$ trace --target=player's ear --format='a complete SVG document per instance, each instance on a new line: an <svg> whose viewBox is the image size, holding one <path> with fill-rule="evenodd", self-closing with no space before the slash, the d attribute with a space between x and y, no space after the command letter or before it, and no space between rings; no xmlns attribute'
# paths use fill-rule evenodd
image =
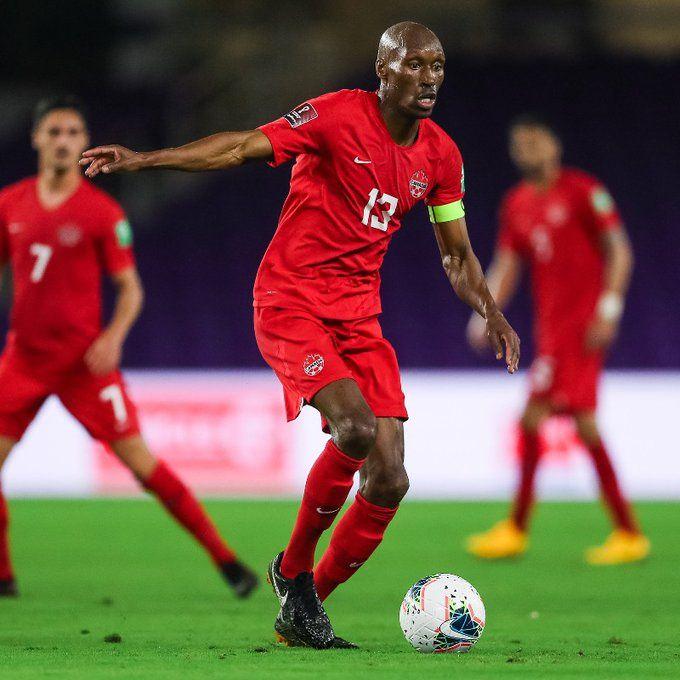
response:
<svg viewBox="0 0 680 680"><path fill-rule="evenodd" d="M387 70L387 65L383 59L377 59L375 63L375 71L378 78L382 81L386 80Z"/></svg>

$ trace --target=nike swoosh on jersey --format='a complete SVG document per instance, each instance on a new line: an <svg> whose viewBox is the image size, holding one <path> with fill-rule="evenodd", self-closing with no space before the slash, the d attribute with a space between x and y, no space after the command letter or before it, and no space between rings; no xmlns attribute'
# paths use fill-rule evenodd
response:
<svg viewBox="0 0 680 680"><path fill-rule="evenodd" d="M369 164L373 162L370 160L365 160L361 159L357 156L355 156L354 161L355 163L360 164Z"/></svg>

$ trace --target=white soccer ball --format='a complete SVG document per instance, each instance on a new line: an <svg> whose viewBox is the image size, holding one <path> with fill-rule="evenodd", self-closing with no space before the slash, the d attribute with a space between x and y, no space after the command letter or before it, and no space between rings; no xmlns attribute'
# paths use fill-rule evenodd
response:
<svg viewBox="0 0 680 680"><path fill-rule="evenodd" d="M485 626L485 608L479 593L470 583L459 577L451 574L437 574L420 580L409 589L404 598L400 610L399 618L401 628L406 638L415 649L424 653L467 653L481 636Z"/></svg>

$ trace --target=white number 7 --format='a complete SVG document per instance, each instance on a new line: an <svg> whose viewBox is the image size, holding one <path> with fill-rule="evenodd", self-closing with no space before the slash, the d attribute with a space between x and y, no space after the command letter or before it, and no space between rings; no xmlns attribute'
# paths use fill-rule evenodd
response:
<svg viewBox="0 0 680 680"><path fill-rule="evenodd" d="M113 384L101 390L99 394L101 401L105 402L109 401L112 406L116 422L122 424L126 422L128 417L124 399L119 385Z"/></svg>
<svg viewBox="0 0 680 680"><path fill-rule="evenodd" d="M39 282L42 278L44 274L49 261L53 252L53 248L48 245L37 243L32 243L29 249L29 252L36 257L36 261L31 272L30 280L35 283Z"/></svg>
<svg viewBox="0 0 680 680"><path fill-rule="evenodd" d="M398 204L398 198L384 193L378 198L379 188L373 188L369 194L369 199L363 211L362 223L368 226L370 216L370 227L378 229L382 231L387 231L389 222L391 217L395 212ZM383 219L381 220L376 216L370 214L375 205L377 200L378 205L383 205L387 204L388 209L380 211Z"/></svg>

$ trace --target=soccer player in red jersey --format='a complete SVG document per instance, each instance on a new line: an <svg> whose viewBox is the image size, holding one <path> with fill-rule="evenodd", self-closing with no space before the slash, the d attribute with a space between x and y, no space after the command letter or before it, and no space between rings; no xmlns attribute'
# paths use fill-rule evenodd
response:
<svg viewBox="0 0 680 680"><path fill-rule="evenodd" d="M588 549L585 557L590 564L611 564L642 559L649 553L649 542L643 535L622 492L596 422L598 383L605 355L616 336L632 269L632 252L618 212L609 193L599 181L584 172L561 166L561 143L550 127L538 119L527 117L518 119L510 128L510 154L524 179L507 193L500 211L500 231L496 255L488 274L489 286L500 308L507 304L517 288L523 263L530 269L534 301L537 354L530 373L531 392L520 425L520 479L511 516L485 533L469 538L468 550L481 558L497 559L523 553L527 546L527 527L533 499L534 479L540 456L539 427L553 413L572 414L578 434L591 457L599 479L603 499L610 510L616 529L602 546ZM482 318L473 316L467 331L472 345L479 348L486 345Z"/></svg>
<svg viewBox="0 0 680 680"><path fill-rule="evenodd" d="M380 41L376 63L379 91L342 90L307 101L279 119L253 131L220 133L175 149L137 153L119 146L103 146L84 153L85 174L167 167L190 171L236 167L250 160L268 161L273 167L295 158L289 192L280 217L278 228L260 266L254 288L255 330L258 346L283 385L287 417L294 420L305 402L317 408L331 437L309 473L297 519L288 546L270 563L269 576L281 606L274 628L288 643L322 648L347 644L336 637L321 602L368 560L380 542L409 486L404 460L403 422L407 419L396 356L380 329L379 270L392 235L399 229L403 215L422 199L426 201L446 273L457 295L486 319L486 329L498 359L504 358L510 373L517 371L520 341L493 301L469 241L462 202L464 190L462 158L453 140L430 119L444 76L444 53L438 38L426 27L405 21L386 30ZM361 488L334 530L328 548L312 572L316 545L322 533L332 525L351 489L354 476L361 469Z"/></svg>
<svg viewBox="0 0 680 680"><path fill-rule="evenodd" d="M90 140L80 102L71 97L42 101L36 111L31 141L38 155L39 173L0 191L0 267L10 263L15 286L10 331L0 361L0 467L49 395L54 394L93 437L105 442L148 491L154 494L170 513L203 546L238 596L247 596L258 582L253 572L238 561L194 496L168 466L152 455L140 434L135 407L130 399L119 369L124 340L141 310L143 291L133 258L131 228L120 206L109 196L83 179L77 161ZM8 548L8 510L0 490L0 595L18 594ZM104 329L101 324L101 280L104 273L109 274L118 292L112 319Z"/></svg>

